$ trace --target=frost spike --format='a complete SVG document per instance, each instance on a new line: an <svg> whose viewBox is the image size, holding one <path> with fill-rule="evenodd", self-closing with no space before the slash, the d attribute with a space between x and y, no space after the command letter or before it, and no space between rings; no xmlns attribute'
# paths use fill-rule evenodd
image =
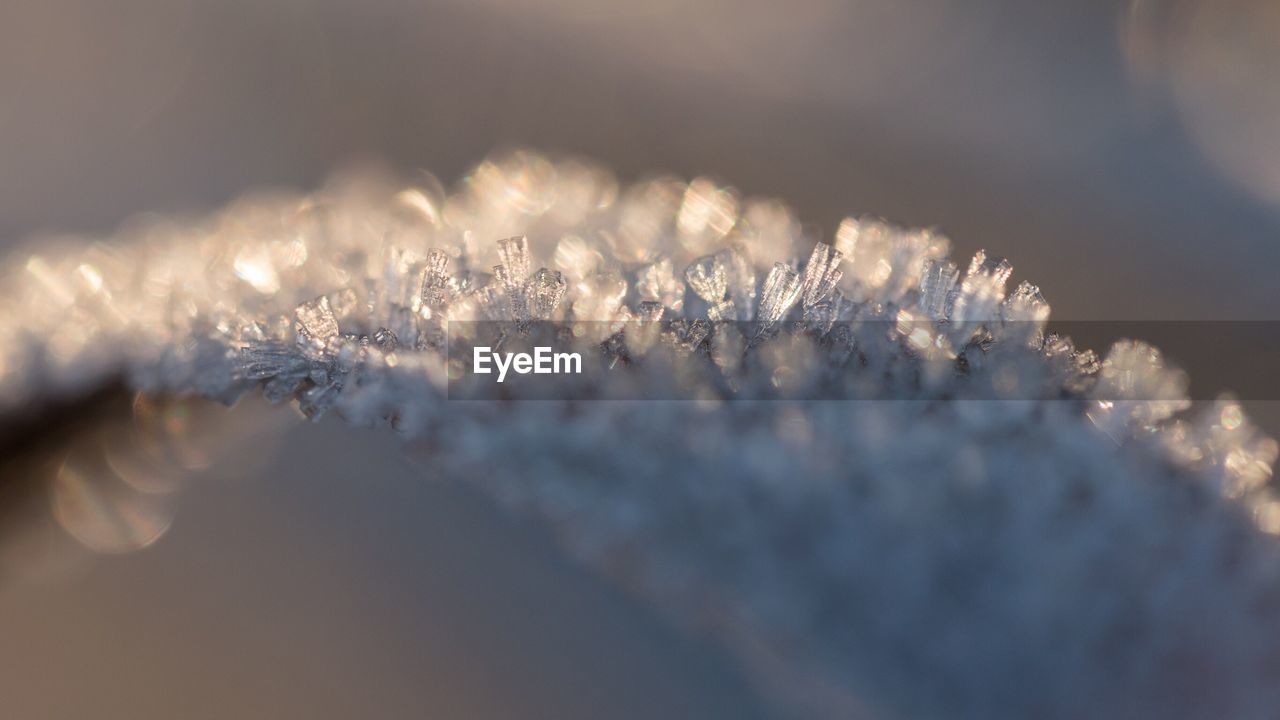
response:
<svg viewBox="0 0 1280 720"><path fill-rule="evenodd" d="M530 260L527 236L517 236L498 241L498 254L508 273L508 282L514 285L522 285L529 276L531 264Z"/></svg>
<svg viewBox="0 0 1280 720"><path fill-rule="evenodd" d="M776 263L764 282L758 319L768 325L776 322L783 318L797 300L801 287L801 278L797 271L784 263Z"/></svg>
<svg viewBox="0 0 1280 720"><path fill-rule="evenodd" d="M1003 258L988 255L980 249L974 256L955 296L950 316L952 325L948 335L957 348L966 343L987 323L996 319L999 307L1004 298L1006 282L1012 271L1012 266Z"/></svg>
<svg viewBox="0 0 1280 720"><path fill-rule="evenodd" d="M807 307L823 302L831 293L844 273L838 268L844 255L824 242L817 242L812 252L804 271L801 294L803 305Z"/></svg>
<svg viewBox="0 0 1280 720"><path fill-rule="evenodd" d="M1000 308L1001 326L1001 339L1008 340L1025 345L1037 347L1043 343L1043 330L1050 313L1050 308L1038 287L1026 281L1022 281L1003 303Z"/></svg>
<svg viewBox="0 0 1280 720"><path fill-rule="evenodd" d="M336 337L339 333L339 328L327 296L323 296L301 304L295 309L296 327L300 341L318 347L323 347L330 338Z"/></svg>
<svg viewBox="0 0 1280 720"><path fill-rule="evenodd" d="M925 260L920 283L919 309L930 319L937 320L943 319L947 316L948 302L958 277L958 267L948 259L929 258Z"/></svg>
<svg viewBox="0 0 1280 720"><path fill-rule="evenodd" d="M438 248L434 248L428 251L421 293L422 304L434 310L443 309L448 303L450 294L449 256L445 251Z"/></svg>
<svg viewBox="0 0 1280 720"><path fill-rule="evenodd" d="M685 273L688 284L701 299L712 305L718 304L725 296L727 289L727 276L725 268L719 257L708 255L699 258L689 265Z"/></svg>
<svg viewBox="0 0 1280 720"><path fill-rule="evenodd" d="M567 292L567 283L562 273L544 267L538 270L528 284L528 298L531 318L537 320L549 319Z"/></svg>

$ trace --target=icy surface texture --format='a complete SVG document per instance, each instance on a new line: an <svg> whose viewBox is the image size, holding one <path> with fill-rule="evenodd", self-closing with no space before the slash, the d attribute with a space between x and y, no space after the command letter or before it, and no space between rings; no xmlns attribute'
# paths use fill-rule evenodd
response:
<svg viewBox="0 0 1280 720"><path fill-rule="evenodd" d="M115 376L146 392L194 392L228 402L259 389L273 402L293 402L310 417L333 412L356 424L388 424L414 439L434 469L472 479L511 507L546 518L572 553L680 618L713 629L767 684L804 711L824 717L1280 717L1280 509L1271 482L1278 445L1254 429L1231 399L1187 410L1186 378L1146 343L1120 342L1102 359L1043 329L1050 307L1029 282L1009 290L1010 263L980 253L961 274L944 237L869 220L847 219L829 243L810 240L782 202L746 198L710 180L657 179L623 187L596 165L517 153L482 163L451 193L374 176L340 177L314 195L252 196L202 221L136 223L111 238L67 243L4 263L0 332L0 410L14 414L33 402L82 393ZM695 402L590 402L608 398L604 378L576 377L563 403L448 403L444 329L450 320L552 321L623 360L608 381L645 388L681 383ZM967 402L963 398L1025 397L1028 386L1047 399ZM755 320L761 332L749 334L715 320ZM777 401L788 391L823 401Z"/></svg>

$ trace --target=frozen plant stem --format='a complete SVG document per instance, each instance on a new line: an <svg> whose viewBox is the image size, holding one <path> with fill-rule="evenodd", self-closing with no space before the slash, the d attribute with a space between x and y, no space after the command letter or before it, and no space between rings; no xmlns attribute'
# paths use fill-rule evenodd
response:
<svg viewBox="0 0 1280 720"><path fill-rule="evenodd" d="M1280 717L1280 550L1280 509L1270 481L1278 446L1251 426L1230 398L1188 410L1185 377L1148 344L1121 341L1103 359L1043 330L1050 308L1033 284L1008 289L1010 263L979 253L961 275L943 236L850 217L832 241L809 247L793 214L777 201L745 199L703 177L687 184L667 177L624 188L597 166L521 152L483 162L450 196L376 177L341 177L311 196L247 198L200 222L155 224L110 238L5 262L0 317L0 410L83 392L117 374L142 391L196 393L228 402L258 388L274 402L294 402L313 418L332 412L355 424L387 424L430 445L432 469L468 478L514 508L539 514L561 529L568 551L683 619L713 618L720 639L757 670L762 682L806 712L826 717ZM449 403L446 324L478 320L505 322L509 338L544 320L611 359L603 371L584 366L562 403L520 403L516 385L502 402ZM673 384L698 402L592 402L612 386L646 398ZM752 321L756 333L717 321Z"/></svg>

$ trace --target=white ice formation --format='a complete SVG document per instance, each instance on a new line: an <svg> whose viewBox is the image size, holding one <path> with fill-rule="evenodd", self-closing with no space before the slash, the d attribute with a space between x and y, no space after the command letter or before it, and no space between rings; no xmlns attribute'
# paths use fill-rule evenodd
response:
<svg viewBox="0 0 1280 720"><path fill-rule="evenodd" d="M1049 307L1033 284L1009 288L1010 264L981 253L961 273L943 236L848 219L829 243L805 236L794 214L778 201L745 199L712 181L659 179L623 187L596 165L519 152L483 163L450 195L430 181L407 187L376 175L342 176L314 195L258 194L200 221L141 220L108 239L44 246L0 264L0 414L84 392L114 378L149 393L194 393L229 402L259 388L271 400L405 432L434 471L469 478L510 506L545 517L572 553L680 618L711 629L789 703L817 716L886 718L1277 717L1280 713L1280 507L1270 481L1278 445L1252 427L1231 399L1189 407L1185 378L1146 343L1121 341L1102 359L1045 330ZM581 341L622 362L564 384L564 402L449 402L444 393L452 368L442 348L449 321L561 322ZM660 384L672 400L624 401Z"/></svg>

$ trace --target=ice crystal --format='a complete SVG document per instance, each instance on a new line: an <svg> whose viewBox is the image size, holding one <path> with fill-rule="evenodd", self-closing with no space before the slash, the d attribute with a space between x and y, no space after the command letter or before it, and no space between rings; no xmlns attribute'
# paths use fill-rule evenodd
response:
<svg viewBox="0 0 1280 720"><path fill-rule="evenodd" d="M535 274L529 284L530 310L533 319L544 320L551 318L567 290L567 284L563 276L560 272L541 267Z"/></svg>
<svg viewBox="0 0 1280 720"><path fill-rule="evenodd" d="M838 268L844 255L823 242L817 242L805 267L801 283L801 297L805 308L827 301L844 273Z"/></svg>
<svg viewBox="0 0 1280 720"><path fill-rule="evenodd" d="M1002 258L987 256L984 251L979 251L973 258L965 275L954 295L951 305L949 334L953 343L962 345L995 318L1005 295L1005 285L1012 271L1011 265Z"/></svg>
<svg viewBox="0 0 1280 720"><path fill-rule="evenodd" d="M781 320L794 304L801 290L801 278L794 269L783 263L777 263L766 278L762 290L759 318L766 326Z"/></svg>
<svg viewBox="0 0 1280 720"><path fill-rule="evenodd" d="M809 246L794 214L779 201L745 198L711 181L662 178L622 188L600 167L522 152L484 162L449 196L373 178L294 198L250 198L201 223L163 223L99 242L8 259L0 314L0 409L13 413L37 400L83 393L114 375L145 391L195 392L229 402L254 388L315 418L333 412L355 424L388 424L427 443L434 468L473 480L501 500L556 524L570 552L682 618L711 618L720 637L786 697L823 716L1072 717L1130 716L1271 718L1280 713L1280 607L1280 507L1270 474L1279 450L1229 398L1188 412L1187 379L1150 344L1120 341L1103 358L1046 329L1050 306L1029 282L1006 292L1012 266L980 252L961 278L943 236L850 217L829 242ZM604 368L553 386L566 403L520 403L520 385L489 403L450 403L449 326L497 320L513 343L544 320L605 361ZM616 397L653 399L645 402L588 402Z"/></svg>
<svg viewBox="0 0 1280 720"><path fill-rule="evenodd" d="M720 307L719 316L711 319L737 320L744 321L752 319L754 315L757 292L757 278L755 268L745 252L737 247L730 247L718 252L716 257L725 271L729 297Z"/></svg>
<svg viewBox="0 0 1280 720"><path fill-rule="evenodd" d="M952 290L958 277L958 269L954 263L945 259L929 259L925 261L920 284L920 309L928 319L940 320L949 316Z"/></svg>
<svg viewBox="0 0 1280 720"><path fill-rule="evenodd" d="M1188 380L1180 369L1167 367L1159 349L1142 342L1122 341L1113 346L1102 363L1098 379L1089 393L1097 399L1096 406L1089 411L1088 417L1112 437L1122 437L1137 431L1152 431L1160 423L1190 405L1186 396Z"/></svg>
<svg viewBox="0 0 1280 720"><path fill-rule="evenodd" d="M638 273L636 289L643 301L655 301L677 312L683 310L683 300L686 286L676 278L670 258L664 258L658 262L651 265Z"/></svg>
<svg viewBox="0 0 1280 720"><path fill-rule="evenodd" d="M297 325L299 340L321 349L326 345L330 338L336 337L339 333L338 325L328 299L323 296L314 300L300 304L296 309Z"/></svg>
<svg viewBox="0 0 1280 720"><path fill-rule="evenodd" d="M725 269L718 256L705 256L695 261L686 268L686 277L690 287L707 303L713 305L724 300L727 290L727 277Z"/></svg>
<svg viewBox="0 0 1280 720"><path fill-rule="evenodd" d="M451 277L448 270L449 262L449 256L443 249L433 248L428 252L425 272L422 286L421 301L427 308L437 312L443 311L449 301L451 293Z"/></svg>
<svg viewBox="0 0 1280 720"><path fill-rule="evenodd" d="M733 299L726 296L729 286L729 279L722 254L701 257L686 268L686 278L689 286L707 305L707 315L709 319L716 321L735 319L737 311Z"/></svg>

